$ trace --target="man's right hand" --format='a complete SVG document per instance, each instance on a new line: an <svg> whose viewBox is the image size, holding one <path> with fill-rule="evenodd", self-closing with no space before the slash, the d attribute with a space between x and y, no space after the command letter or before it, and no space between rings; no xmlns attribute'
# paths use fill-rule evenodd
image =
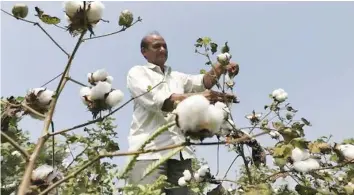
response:
<svg viewBox="0 0 354 195"><path fill-rule="evenodd" d="M231 102L236 103L236 97L232 94L227 94L211 90L206 90L200 94L202 95L206 98L212 103L219 102L217 101L226 103L227 102Z"/></svg>

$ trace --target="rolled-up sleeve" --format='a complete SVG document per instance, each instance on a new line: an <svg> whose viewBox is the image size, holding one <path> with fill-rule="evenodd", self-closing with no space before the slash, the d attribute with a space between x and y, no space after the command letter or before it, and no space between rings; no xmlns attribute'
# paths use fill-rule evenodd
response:
<svg viewBox="0 0 354 195"><path fill-rule="evenodd" d="M186 93L194 93L201 92L205 90L206 90L203 79L204 78L204 74L200 74L194 75L185 74L181 73L182 78L183 76L184 84L184 89Z"/></svg>
<svg viewBox="0 0 354 195"><path fill-rule="evenodd" d="M156 83L152 82L148 75L146 74L144 69L139 67L134 67L128 72L127 79L127 87L133 97L140 96L134 100L145 108L152 111L160 112L166 99L167 99L173 94L168 89L165 83L161 83L156 87L146 94L148 88L149 86L153 87L159 83L159 82ZM146 93L142 96L139 95Z"/></svg>

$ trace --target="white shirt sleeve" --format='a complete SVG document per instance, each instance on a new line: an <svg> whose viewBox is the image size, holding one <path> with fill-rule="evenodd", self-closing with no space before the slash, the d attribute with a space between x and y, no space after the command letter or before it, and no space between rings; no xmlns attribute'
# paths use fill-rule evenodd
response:
<svg viewBox="0 0 354 195"><path fill-rule="evenodd" d="M163 80L158 81L151 79L149 75L145 72L144 68L140 67L134 67L128 72L127 79L127 87L133 97L136 97L148 91L148 86L153 87ZM149 110L157 112L161 112L161 110L166 99L167 99L173 94L168 89L167 85L165 83L161 83L156 87L146 94L134 100L145 108Z"/></svg>
<svg viewBox="0 0 354 195"><path fill-rule="evenodd" d="M184 89L185 93L193 93L202 92L206 90L203 79L204 78L204 74L193 75L181 73L180 74L184 82Z"/></svg>

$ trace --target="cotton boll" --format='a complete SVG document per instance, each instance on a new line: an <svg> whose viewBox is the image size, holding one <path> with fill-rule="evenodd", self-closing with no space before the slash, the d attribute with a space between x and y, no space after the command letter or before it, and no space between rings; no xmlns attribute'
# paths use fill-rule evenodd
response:
<svg viewBox="0 0 354 195"><path fill-rule="evenodd" d="M282 135L277 131L273 131L275 130L271 131L270 130L269 135L272 137L270 138L277 139Z"/></svg>
<svg viewBox="0 0 354 195"><path fill-rule="evenodd" d="M179 186L183 186L182 187L187 185L187 183L184 178L185 177L181 177L180 179L179 177L178 184Z"/></svg>
<svg viewBox="0 0 354 195"><path fill-rule="evenodd" d="M83 103L87 105L89 103L86 101L86 97L87 99L91 94L91 89L88 87L82 87L80 91L80 95L81 99L83 102Z"/></svg>
<svg viewBox="0 0 354 195"><path fill-rule="evenodd" d="M226 117L231 113L229 107L224 103L220 102L216 102L215 104L215 108L216 107L223 110L224 114L224 118L228 118Z"/></svg>
<svg viewBox="0 0 354 195"><path fill-rule="evenodd" d="M54 170L53 167L45 164L40 166L37 169L33 170L32 175L32 180L46 180L47 176Z"/></svg>
<svg viewBox="0 0 354 195"><path fill-rule="evenodd" d="M301 149L296 147L296 148L293 149L292 152L291 156L292 160L296 162L299 161L305 160L309 158L310 156L309 152L305 150L301 150Z"/></svg>
<svg viewBox="0 0 354 195"><path fill-rule="evenodd" d="M285 92L283 89L279 88L280 89L277 89L272 92L272 96L275 97Z"/></svg>
<svg viewBox="0 0 354 195"><path fill-rule="evenodd" d="M294 169L299 172L308 172L312 170L317 169L321 166L319 164L315 159L306 159L308 160L298 161L293 163Z"/></svg>
<svg viewBox="0 0 354 195"><path fill-rule="evenodd" d="M175 110L175 111L178 116L178 122L179 126L182 130L197 131L197 126L201 124L202 123L206 122L207 118L207 115L205 114L208 110L210 104L209 102L204 96L200 95L194 95L185 99L178 104Z"/></svg>
<svg viewBox="0 0 354 195"><path fill-rule="evenodd" d="M288 96L287 92L283 92L285 93L282 93L276 97L276 100L280 102L281 102L285 101L288 97Z"/></svg>
<svg viewBox="0 0 354 195"><path fill-rule="evenodd" d="M185 170L183 173L184 177L184 180L187 181L187 182L191 180L192 176L189 170Z"/></svg>
<svg viewBox="0 0 354 195"><path fill-rule="evenodd" d="M206 176L206 174L210 172L210 168L206 165L203 165L203 167L202 165L198 171L199 176L202 177Z"/></svg>
<svg viewBox="0 0 354 195"><path fill-rule="evenodd" d="M90 4L90 8L87 13L88 21L91 23L97 23L101 18L102 20L103 12L103 11L105 7L101 1L94 1Z"/></svg>
<svg viewBox="0 0 354 195"><path fill-rule="evenodd" d="M225 65L229 64L230 58L231 60L231 55L228 53L221 53L223 54L219 54L217 57L217 60L220 64Z"/></svg>
<svg viewBox="0 0 354 195"><path fill-rule="evenodd" d="M40 104L44 105L48 105L54 94L54 92L50 90L46 90L40 93L38 93L38 100L40 103Z"/></svg>
<svg viewBox="0 0 354 195"><path fill-rule="evenodd" d="M108 73L104 70L106 69L100 69L96 71L95 71L92 76L93 80L93 82L102 81L103 81L108 77Z"/></svg>
<svg viewBox="0 0 354 195"><path fill-rule="evenodd" d="M40 88L34 88L29 90L29 93L33 93L36 97L40 91L43 91L47 89L42 87Z"/></svg>
<svg viewBox="0 0 354 195"><path fill-rule="evenodd" d="M348 144L344 144L342 145L341 145L338 147L340 151L341 151L345 158L349 160L353 160L354 158L354 145Z"/></svg>
<svg viewBox="0 0 354 195"><path fill-rule="evenodd" d="M203 181L203 179L198 173L194 173L194 179L197 181L195 182L199 182L198 183Z"/></svg>
<svg viewBox="0 0 354 195"><path fill-rule="evenodd" d="M95 100L104 99L105 95L111 91L111 84L107 83L108 82L103 82L99 81L96 86L94 86L91 90L91 100Z"/></svg>
<svg viewBox="0 0 354 195"><path fill-rule="evenodd" d="M112 90L114 91L110 92L105 101L106 103L109 107L113 107L119 104L122 100L124 96L123 92L119 90Z"/></svg>
<svg viewBox="0 0 354 195"><path fill-rule="evenodd" d="M83 2L81 1L65 1L64 4L65 11L68 16L73 17L75 14L80 8L80 7L83 8Z"/></svg>

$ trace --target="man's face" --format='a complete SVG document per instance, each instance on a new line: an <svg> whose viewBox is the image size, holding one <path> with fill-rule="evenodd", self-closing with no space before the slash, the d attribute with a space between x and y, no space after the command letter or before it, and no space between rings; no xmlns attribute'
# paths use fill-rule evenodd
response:
<svg viewBox="0 0 354 195"><path fill-rule="evenodd" d="M147 48L142 48L142 53L148 61L148 62L161 66L163 66L167 60L168 56L168 52L166 43L162 36L155 35L151 35L146 38L146 40L148 44Z"/></svg>

